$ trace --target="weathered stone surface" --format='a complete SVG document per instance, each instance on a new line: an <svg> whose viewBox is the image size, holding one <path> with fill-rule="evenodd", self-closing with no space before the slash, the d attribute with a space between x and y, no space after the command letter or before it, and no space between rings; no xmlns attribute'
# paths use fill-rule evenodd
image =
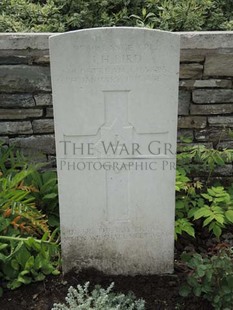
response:
<svg viewBox="0 0 233 310"><path fill-rule="evenodd" d="M44 50L48 50L48 39L51 34L52 33L1 33L0 36L0 45L2 50L24 50L31 49Z"/></svg>
<svg viewBox="0 0 233 310"><path fill-rule="evenodd" d="M232 31L223 31L225 32L218 31L206 32L179 32L181 39L181 50L188 50L205 49L214 50L224 48L233 48L232 37ZM0 43L1 49L7 50L12 49L16 50L27 49L48 50L48 38L54 34L50 33L0 33Z"/></svg>
<svg viewBox="0 0 233 310"><path fill-rule="evenodd" d="M213 174L215 176L232 176L233 172L233 168L231 164L225 164L227 165L217 167L214 169Z"/></svg>
<svg viewBox="0 0 233 310"><path fill-rule="evenodd" d="M23 122L0 122L0 135L8 135L25 134L31 134L32 132L32 126L30 121L25 121Z"/></svg>
<svg viewBox="0 0 233 310"><path fill-rule="evenodd" d="M215 79L211 79L207 80L196 80L194 83L194 87L197 88L231 88L232 86L232 82L231 80Z"/></svg>
<svg viewBox="0 0 233 310"><path fill-rule="evenodd" d="M233 76L233 53L231 54L225 54L207 55L204 67L204 76Z"/></svg>
<svg viewBox="0 0 233 310"><path fill-rule="evenodd" d="M37 106L48 106L52 105L52 95L50 94L37 94L39 95L34 95L34 98Z"/></svg>
<svg viewBox="0 0 233 310"><path fill-rule="evenodd" d="M211 177L215 176L223 177L232 176L232 172L233 172L231 164L225 164L227 165L215 167L211 174ZM204 177L205 182L207 178L208 177L210 172L210 168L208 167L204 168L203 166L198 166L196 169L194 168L193 174L199 177Z"/></svg>
<svg viewBox="0 0 233 310"><path fill-rule="evenodd" d="M45 91L51 91L50 71L48 67L36 66L16 65L18 66L10 65L2 65L0 72L0 91L6 93L24 92Z"/></svg>
<svg viewBox="0 0 233 310"><path fill-rule="evenodd" d="M194 137L194 134L192 129L178 129L177 136L177 142L183 142L183 139L187 139L187 138L192 141L193 141Z"/></svg>
<svg viewBox="0 0 233 310"><path fill-rule="evenodd" d="M191 89L196 88L231 88L232 86L232 81L230 80L215 79L212 79L208 80L181 80L179 84L181 86L179 87Z"/></svg>
<svg viewBox="0 0 233 310"><path fill-rule="evenodd" d="M218 143L217 147L220 149L233 149L233 141L226 141Z"/></svg>
<svg viewBox="0 0 233 310"><path fill-rule="evenodd" d="M42 119L38 120L34 120L32 123L33 131L35 133L54 133L54 121L51 119Z"/></svg>
<svg viewBox="0 0 233 310"><path fill-rule="evenodd" d="M145 29L112 27L77 31L50 38L50 50L52 69L58 166L60 193L59 197L62 222L62 242L64 270L66 272L74 266L80 268L93 267L112 274L143 274L171 272L173 263L173 252L174 210L175 152L165 155L166 151L161 151L159 156L152 157L144 147L154 139L160 141L162 146L168 140L173 149L176 144L176 127L178 99L179 35L172 33ZM95 164L101 159L104 163L123 162L123 153L118 156L114 153L110 158L101 148L97 149L98 141L102 140L106 143L124 142L128 145L132 145L132 141L138 141L143 151L140 162L149 163L153 157L159 167L154 171L148 170L132 171L96 171L90 168L79 173L72 168L85 159L76 147L76 153L65 152L60 142L65 140L75 144L93 142L93 153L87 158ZM169 157L169 168L165 171L161 166L164 157ZM130 159L135 164L140 161L137 155ZM69 171L68 165L73 171Z"/></svg>
<svg viewBox="0 0 233 310"><path fill-rule="evenodd" d="M193 101L198 104L209 103L225 103L232 102L233 104L233 90L227 89L222 89L214 90L216 89L211 90L207 89L199 89L193 91Z"/></svg>
<svg viewBox="0 0 233 310"><path fill-rule="evenodd" d="M37 118L42 116L43 114L43 110L41 109L0 109L0 120L15 120L33 118Z"/></svg>
<svg viewBox="0 0 233 310"><path fill-rule="evenodd" d="M29 61L28 57L24 56L13 56L9 55L11 56L0 56L0 65L9 65L28 64L29 62Z"/></svg>
<svg viewBox="0 0 233 310"><path fill-rule="evenodd" d="M207 148L213 148L213 143L211 142L195 143L186 143L178 142L177 146L177 150L179 153L179 151L181 152L184 148L188 147L192 147L199 146L199 147L204 146Z"/></svg>
<svg viewBox="0 0 233 310"><path fill-rule="evenodd" d="M53 117L53 108L46 108L46 117Z"/></svg>
<svg viewBox="0 0 233 310"><path fill-rule="evenodd" d="M181 88L191 88L189 89L198 88L232 88L232 81L230 80L211 79L209 80L181 80L179 84Z"/></svg>
<svg viewBox="0 0 233 310"><path fill-rule="evenodd" d="M180 67L180 79L193 79L200 78L202 77L203 65L196 63L191 63L189 64L181 64Z"/></svg>
<svg viewBox="0 0 233 310"><path fill-rule="evenodd" d="M200 105L193 104L190 108L190 114L197 115L203 115L220 114L229 114L233 113L233 104L216 104Z"/></svg>
<svg viewBox="0 0 233 310"><path fill-rule="evenodd" d="M181 128L205 128L207 123L207 119L206 117L198 116L180 116L178 120L178 127Z"/></svg>
<svg viewBox="0 0 233 310"><path fill-rule="evenodd" d="M51 162L54 167L56 166L56 156L50 155L48 155L48 161Z"/></svg>
<svg viewBox="0 0 233 310"><path fill-rule="evenodd" d="M186 89L193 89L194 87L195 80L180 80L179 83L179 88L181 89L185 88Z"/></svg>
<svg viewBox="0 0 233 310"><path fill-rule="evenodd" d="M7 108L15 108L19 107L22 108L34 107L35 105L35 100L34 100L32 95L30 94L0 94L0 107Z"/></svg>
<svg viewBox="0 0 233 310"><path fill-rule="evenodd" d="M230 140L231 140L231 137L229 136L229 132L227 128L222 128L210 127L208 128L199 130L195 130L195 139L198 141L203 141L219 143L219 141Z"/></svg>
<svg viewBox="0 0 233 310"><path fill-rule="evenodd" d="M31 152L35 152L54 155L55 153L55 140L54 135L35 135L37 136L23 137L19 137L11 139L10 140L10 145L15 145L16 147L21 149L27 152L27 153Z"/></svg>
<svg viewBox="0 0 233 310"><path fill-rule="evenodd" d="M7 144L8 146L9 142L9 137L5 136L0 136L0 143Z"/></svg>
<svg viewBox="0 0 233 310"><path fill-rule="evenodd" d="M178 111L178 115L188 115L189 113L189 109L191 101L191 93L187 91L180 90L179 92L179 96Z"/></svg>
<svg viewBox="0 0 233 310"><path fill-rule="evenodd" d="M196 50L181 50L180 59L181 64L182 62L189 63L193 63L198 62L196 63L204 62L205 58L204 52L202 55L202 53L198 54Z"/></svg>
<svg viewBox="0 0 233 310"><path fill-rule="evenodd" d="M34 56L33 63L37 64L40 64L45 65L50 63L50 59L49 55L43 55L41 56L35 57Z"/></svg>
<svg viewBox="0 0 233 310"><path fill-rule="evenodd" d="M214 49L229 48L233 48L233 35L232 31L228 31L224 32L220 31L204 31L200 32L179 32L179 33L181 37L181 49L194 49L192 50L199 49L210 49L216 50Z"/></svg>
<svg viewBox="0 0 233 310"><path fill-rule="evenodd" d="M214 117L208 117L208 121L211 127L212 126L221 126L221 127L225 126L232 127L233 125L233 116L216 116Z"/></svg>

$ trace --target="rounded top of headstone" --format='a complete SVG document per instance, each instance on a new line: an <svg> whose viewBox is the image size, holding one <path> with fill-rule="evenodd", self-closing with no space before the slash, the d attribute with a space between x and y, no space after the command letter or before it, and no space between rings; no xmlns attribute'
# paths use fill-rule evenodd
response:
<svg viewBox="0 0 233 310"><path fill-rule="evenodd" d="M103 33L105 34L110 33L120 33L124 34L137 33L141 35L146 33L156 35L154 34L173 37L179 38L177 37L181 36L177 33L156 29L152 29L140 27L99 27L97 28L90 28L71 31L60 34L55 34L51 36L50 36L49 40L60 39L64 37L69 37L86 35L90 35Z"/></svg>

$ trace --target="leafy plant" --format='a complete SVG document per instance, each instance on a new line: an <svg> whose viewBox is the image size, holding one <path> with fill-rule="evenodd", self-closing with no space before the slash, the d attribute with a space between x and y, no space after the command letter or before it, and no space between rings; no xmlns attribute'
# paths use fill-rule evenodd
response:
<svg viewBox="0 0 233 310"><path fill-rule="evenodd" d="M231 0L143 0L110 0L106 1L100 0L91 0L87 1L83 0L76 1L68 0L46 0L42 1L38 0L2 0L0 3L0 32L61 32L94 27L113 26L140 26L174 31L219 30L232 30L233 26L232 22L233 18L233 5Z"/></svg>
<svg viewBox="0 0 233 310"><path fill-rule="evenodd" d="M205 218L203 223L203 227L209 225L209 230L214 232L215 236L219 238L222 232L222 228L224 228L228 224L233 224L233 198L223 187L217 186L219 187L212 187L207 189L207 193L201 194L201 195L208 203L197 209L193 209L192 212L195 221L196 220L201 218Z"/></svg>
<svg viewBox="0 0 233 310"><path fill-rule="evenodd" d="M204 146L187 146L182 148L177 156L177 165L178 163L176 182L176 213L175 238L177 239L178 235L182 235L184 232L193 237L195 236L195 230L197 221L201 222L203 226L208 228L218 239L222 233L222 230L233 223L233 203L232 186L227 188L217 185L208 187L211 179L211 176L216 167L225 165L227 163L232 163L233 159L233 150L231 149L218 150L214 149L208 149ZM196 171L205 171L207 178L205 187L199 178L190 178L190 175L195 175Z"/></svg>
<svg viewBox="0 0 233 310"><path fill-rule="evenodd" d="M22 235L41 236L45 233L49 233L49 228L45 216L37 208L32 194L38 190L32 185L25 185L25 179L35 172L36 167L28 165L25 160L20 157L15 157L12 148L6 149L2 147L0 152L1 152L0 168L1 173L0 180L0 234L5 235L15 235L20 234Z"/></svg>
<svg viewBox="0 0 233 310"><path fill-rule="evenodd" d="M187 278L187 283L181 286L180 291L181 296L185 297L192 294L198 297L202 296L206 299L211 302L211 303L215 309L232 309L233 301L233 250L229 248L219 250L217 255L203 257L199 254L190 254L184 253L181 258L186 262L186 266L190 269Z"/></svg>
<svg viewBox="0 0 233 310"><path fill-rule="evenodd" d="M38 209L44 211L42 212L48 216L48 225L55 228L59 227L59 219L58 196L57 173L54 171L46 171L40 172L35 170L26 178L25 183L27 184L31 184L35 190L31 192L31 196L34 198Z"/></svg>
<svg viewBox="0 0 233 310"><path fill-rule="evenodd" d="M155 28L156 22L157 24L159 20L154 13L150 12L148 13L146 9L147 8L143 8L142 10L141 17L137 15L133 14L129 17L132 19L135 19L136 23L136 26L140 27Z"/></svg>
<svg viewBox="0 0 233 310"><path fill-rule="evenodd" d="M59 274L59 248L58 243L52 241L53 237L51 237L48 241L46 233L40 241L32 237L24 238L20 237L0 236L0 279L2 284L0 286L0 295L3 291L3 286L14 290L23 284L28 284L32 282L44 280L45 276L51 274L55 275Z"/></svg>
<svg viewBox="0 0 233 310"><path fill-rule="evenodd" d="M112 289L115 283L113 283L106 289L101 288L100 286L96 286L92 292L89 292L89 281L84 286L78 285L76 289L72 287L69 288L67 297L66 298L66 304L54 304L52 310L87 310L91 309L102 310L112 310L116 309L123 310L145 310L145 302L142 300L136 300L133 294L123 295L125 294L117 294L112 292Z"/></svg>
<svg viewBox="0 0 233 310"><path fill-rule="evenodd" d="M37 171L42 165L31 165L27 161L19 152L15 152L13 148L6 148L0 144L0 281L0 294L4 287L14 289L23 284L29 284L30 282L43 280L46 274L57 274L60 263L59 230L54 228L59 224L50 224L48 220L50 215L58 211L57 184L56 175L53 173Z"/></svg>

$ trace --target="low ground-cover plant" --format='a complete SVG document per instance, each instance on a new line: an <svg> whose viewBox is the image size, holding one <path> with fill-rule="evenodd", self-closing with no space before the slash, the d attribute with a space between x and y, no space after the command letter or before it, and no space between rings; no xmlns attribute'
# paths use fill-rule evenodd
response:
<svg viewBox="0 0 233 310"><path fill-rule="evenodd" d="M0 281L1 279L0 288L0 296L3 291L3 286L14 290L23 284L29 284L32 282L44 280L45 276L51 274L55 275L59 274L58 268L60 263L58 259L59 252L58 249L58 244L45 236L39 240L32 237L24 238L20 237L0 236Z"/></svg>
<svg viewBox="0 0 233 310"><path fill-rule="evenodd" d="M94 290L90 292L89 289L89 281L84 286L78 285L76 289L72 287L69 288L67 297L66 298L66 304L54 304L52 310L87 310L91 309L96 310L145 310L145 303L142 299L137 300L133 294L126 295L112 292L112 289L115 283L113 283L106 289L96 286Z"/></svg>
<svg viewBox="0 0 233 310"><path fill-rule="evenodd" d="M187 278L187 283L181 286L180 290L180 294L185 297L190 295L201 296L206 299L212 304L215 309L232 309L233 301L233 248L224 248L219 250L217 254L209 256L206 256L198 254L191 254L183 253L182 258L185 262L189 270Z"/></svg>
<svg viewBox="0 0 233 310"><path fill-rule="evenodd" d="M57 187L56 177L54 173L37 171L42 165L30 164L20 153L15 152L13 148L6 148L0 144L0 295L4 287L14 289L23 284L28 284L34 281L39 281L44 279L45 275L50 274L57 274L60 263L59 234L58 210ZM50 218L52 219L50 224Z"/></svg>

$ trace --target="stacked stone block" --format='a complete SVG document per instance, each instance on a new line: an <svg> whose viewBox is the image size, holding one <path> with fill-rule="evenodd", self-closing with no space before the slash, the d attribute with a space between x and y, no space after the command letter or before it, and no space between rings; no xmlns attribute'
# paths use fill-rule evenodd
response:
<svg viewBox="0 0 233 310"><path fill-rule="evenodd" d="M54 129L52 105L51 84L49 62L48 40L49 34L0 34L0 41L1 42L0 49L0 140L3 140L5 144L14 145L23 150L24 153L31 156L36 156L40 155L40 160L47 160L55 154Z"/></svg>
<svg viewBox="0 0 233 310"><path fill-rule="evenodd" d="M9 145L15 145L26 153L33 154L40 153L45 160L54 160L55 151L52 100L49 61L48 39L51 34L0 34L0 140ZM229 134L229 130L233 130L233 32L193 32L181 34L180 85L179 100L178 143L182 143L182 137L187 136L192 137L192 144L204 144L209 147L220 148L233 147L233 138ZM232 174L232 166L222 172L223 176Z"/></svg>
<svg viewBox="0 0 233 310"><path fill-rule="evenodd" d="M181 33L181 52L180 79L179 106L178 137L183 136L188 136L192 138L192 143L197 144L203 144L208 147L219 148L233 148L233 137L229 134L233 128L233 32L203 32L201 33ZM214 175L225 176L232 176L232 165L228 165L223 169L217 169ZM183 139L177 139L179 143Z"/></svg>

